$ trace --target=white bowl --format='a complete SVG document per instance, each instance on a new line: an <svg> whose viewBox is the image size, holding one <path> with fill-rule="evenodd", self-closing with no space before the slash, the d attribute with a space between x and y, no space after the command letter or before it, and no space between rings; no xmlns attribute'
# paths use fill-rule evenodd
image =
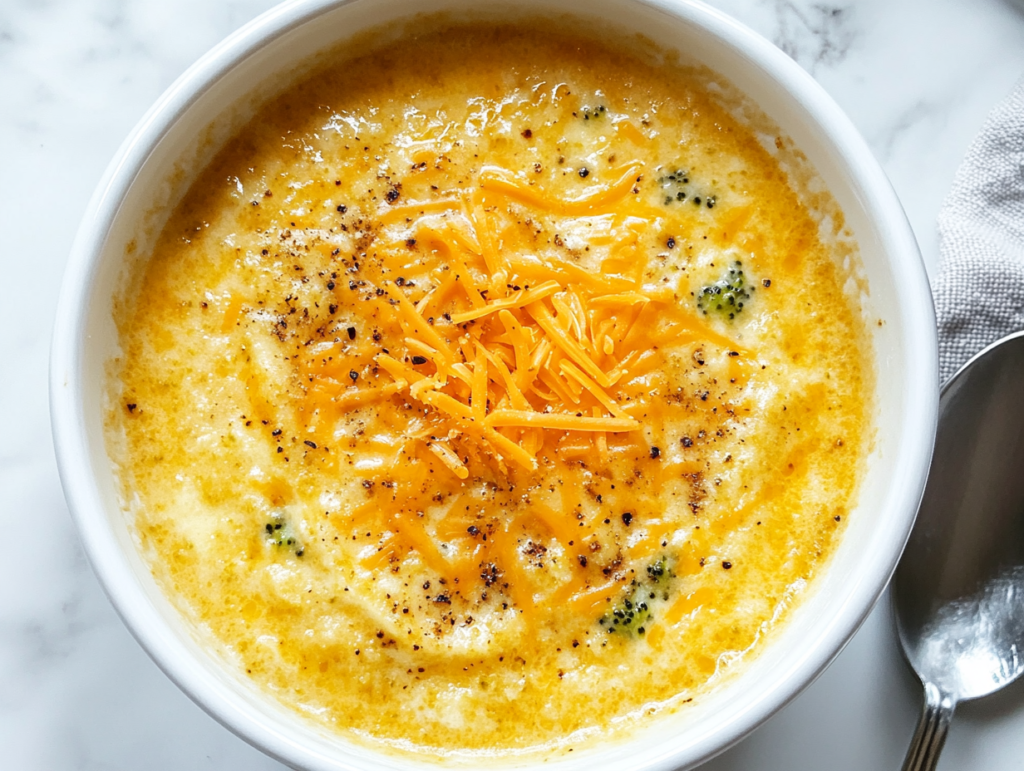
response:
<svg viewBox="0 0 1024 771"><path fill-rule="evenodd" d="M806 155L843 210L859 243L873 311L885 323L872 329L877 371L877 437L859 500L836 554L807 597L744 671L694 707L644 728L625 742L601 745L544 764L556 769L676 769L692 767L735 743L783 706L820 673L856 631L885 587L911 528L928 469L936 419L938 385L935 326L929 289L914 237L892 188L850 121L811 78L779 50L740 24L707 6L682 0L535 0L479 5L463 0L296 0L275 8L235 33L190 68L149 111L113 159L91 202L75 242L62 287L52 349L51 402L55 447L65 493L92 564L124 622L161 668L200 706L247 741L292 766L311 769L423 769L429 762L380 754L334 736L267 697L203 646L154 582L121 508L103 431L106 363L119 352L111 305L126 272L144 256L193 176L269 95L288 84L310 56L368 28L417 13L450 10L498 18L524 12L570 13L599 20L627 33L640 32L665 49L680 51L684 61L704 62L748 95Z"/></svg>

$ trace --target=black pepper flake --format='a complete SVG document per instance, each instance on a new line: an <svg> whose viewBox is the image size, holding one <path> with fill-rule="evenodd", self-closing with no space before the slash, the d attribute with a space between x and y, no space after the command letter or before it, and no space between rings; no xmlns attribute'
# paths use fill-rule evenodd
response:
<svg viewBox="0 0 1024 771"><path fill-rule="evenodd" d="M334 281L333 280L329 280L326 285L327 289L330 290L334 290L336 285Z"/></svg>
<svg viewBox="0 0 1024 771"><path fill-rule="evenodd" d="M727 570L731 569L733 565L730 561L723 561L722 563L722 567Z"/></svg>
<svg viewBox="0 0 1024 771"><path fill-rule="evenodd" d="M338 204L337 209L338 212L343 214L347 212L347 206L345 205L339 205Z"/></svg>
<svg viewBox="0 0 1024 771"><path fill-rule="evenodd" d="M532 138L533 134L531 129L527 128L522 132L522 136L527 139L528 139Z"/></svg>
<svg viewBox="0 0 1024 771"><path fill-rule="evenodd" d="M769 279L765 279L761 282L765 288L767 288L771 286L771 280Z"/></svg>
<svg viewBox="0 0 1024 771"><path fill-rule="evenodd" d="M354 382L358 380L359 374L358 372L354 370L350 370L349 375L350 379Z"/></svg>
<svg viewBox="0 0 1024 771"><path fill-rule="evenodd" d="M688 448L692 447L693 443L692 438L685 436L681 439L681 443L684 448Z"/></svg>
<svg viewBox="0 0 1024 771"><path fill-rule="evenodd" d="M351 326L347 328L347 334L350 340L354 340L356 337L356 328Z"/></svg>
<svg viewBox="0 0 1024 771"><path fill-rule="evenodd" d="M674 249L676 245L676 241L673 237L669 237L667 240L666 244L667 248L672 249Z"/></svg>
<svg viewBox="0 0 1024 771"><path fill-rule="evenodd" d="M386 193L385 197L388 202L392 204L397 201L400 196L399 192L396 188L392 187Z"/></svg>
<svg viewBox="0 0 1024 771"><path fill-rule="evenodd" d="M467 528L467 532L472 536L476 536L480 534L480 531L478 527L474 525L472 525Z"/></svg>
<svg viewBox="0 0 1024 771"><path fill-rule="evenodd" d="M658 459L661 453L660 448L656 446L652 446L650 449L650 455L651 459Z"/></svg>
<svg viewBox="0 0 1024 771"><path fill-rule="evenodd" d="M272 436L276 437L281 435L283 431L279 428L272 431Z"/></svg>
<svg viewBox="0 0 1024 771"><path fill-rule="evenodd" d="M578 562L582 568L586 568L588 565L588 558L584 555L578 555Z"/></svg>
<svg viewBox="0 0 1024 771"><path fill-rule="evenodd" d="M440 604L450 604L451 602L450 597L445 594L436 595L433 601Z"/></svg>
<svg viewBox="0 0 1024 771"><path fill-rule="evenodd" d="M310 440L306 440L305 439L304 444L312 449L317 449L317 447L316 443Z"/></svg>
<svg viewBox="0 0 1024 771"><path fill-rule="evenodd" d="M134 413L135 409L137 408L137 404L135 403L128 403L126 406L128 410L130 413Z"/></svg>
<svg viewBox="0 0 1024 771"><path fill-rule="evenodd" d="M633 518L633 514L630 512L624 512L621 517L623 522L627 527L631 525Z"/></svg>
<svg viewBox="0 0 1024 771"><path fill-rule="evenodd" d="M414 355L411 359L412 364L417 365L422 365L427 363L426 357L418 355Z"/></svg>
<svg viewBox="0 0 1024 771"><path fill-rule="evenodd" d="M578 173L581 178L585 178L589 176L589 170L585 167L583 167L579 169Z"/></svg>

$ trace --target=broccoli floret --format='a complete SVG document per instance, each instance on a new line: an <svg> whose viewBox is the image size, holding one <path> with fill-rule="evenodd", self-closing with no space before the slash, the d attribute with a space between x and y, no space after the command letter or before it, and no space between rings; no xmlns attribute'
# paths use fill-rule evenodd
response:
<svg viewBox="0 0 1024 771"><path fill-rule="evenodd" d="M661 188L663 197L663 204L667 206L677 203L687 202L692 205L699 207L703 206L709 209L714 208L717 202L717 196L706 192L691 182L690 172L685 169L679 168L665 174L658 178L658 182Z"/></svg>
<svg viewBox="0 0 1024 771"><path fill-rule="evenodd" d="M278 548L286 549L294 553L298 558L304 554L304 548L297 538L293 528L283 512L276 511L271 514L270 520L263 526L268 543Z"/></svg>
<svg viewBox="0 0 1024 771"><path fill-rule="evenodd" d="M664 197L664 203L666 206L670 205L674 202L681 202L686 200L690 191L689 182L689 171L682 169L681 168L659 177L658 182L663 191Z"/></svg>
<svg viewBox="0 0 1024 771"><path fill-rule="evenodd" d="M658 585L667 581L671 577L671 573L668 558L662 555L659 560L647 567L648 582L654 585Z"/></svg>
<svg viewBox="0 0 1024 771"><path fill-rule="evenodd" d="M637 583L633 588L631 595L623 599L608 613L599 620L599 624L603 626L611 633L618 633L627 636L643 635L653 616L648 603L650 591L643 583Z"/></svg>
<svg viewBox="0 0 1024 771"><path fill-rule="evenodd" d="M673 576L669 557L663 556L646 568L647 577L639 581L634 580L626 596L616 603L612 610L600 618L598 623L610 633L620 634L627 637L643 636L649 628L654 618L650 605L668 598L665 588Z"/></svg>
<svg viewBox="0 0 1024 771"><path fill-rule="evenodd" d="M733 319L742 312L746 304L750 299L753 286L747 284L741 261L736 260L729 268L724 276L718 281L708 286L703 287L697 295L697 307L705 315L716 313L729 319Z"/></svg>

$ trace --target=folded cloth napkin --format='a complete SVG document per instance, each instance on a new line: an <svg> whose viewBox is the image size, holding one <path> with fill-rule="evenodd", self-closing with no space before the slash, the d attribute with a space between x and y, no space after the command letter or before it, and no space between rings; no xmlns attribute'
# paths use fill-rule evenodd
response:
<svg viewBox="0 0 1024 771"><path fill-rule="evenodd" d="M940 271L932 286L938 320L940 380L944 383L959 367L982 348L1009 333L1024 329L1024 79L1020 80L1008 98L994 109L966 154L939 215Z"/></svg>

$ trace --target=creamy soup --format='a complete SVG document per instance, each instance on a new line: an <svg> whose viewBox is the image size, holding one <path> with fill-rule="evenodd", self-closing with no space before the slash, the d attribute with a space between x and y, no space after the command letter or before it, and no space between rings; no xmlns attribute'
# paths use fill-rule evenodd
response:
<svg viewBox="0 0 1024 771"><path fill-rule="evenodd" d="M115 313L124 355L115 363L108 434L141 546L176 605L221 645L223 656L273 697L350 738L427 753L483 751L504 754L578 747L698 700L765 645L833 553L856 496L872 434L873 373L863 315L846 286L855 264L838 212L825 194L805 195L783 165L788 140L753 130L736 116L755 114L709 72L664 62L546 26L463 26L422 33L356 59L328 64L261 110L195 181Z"/></svg>

